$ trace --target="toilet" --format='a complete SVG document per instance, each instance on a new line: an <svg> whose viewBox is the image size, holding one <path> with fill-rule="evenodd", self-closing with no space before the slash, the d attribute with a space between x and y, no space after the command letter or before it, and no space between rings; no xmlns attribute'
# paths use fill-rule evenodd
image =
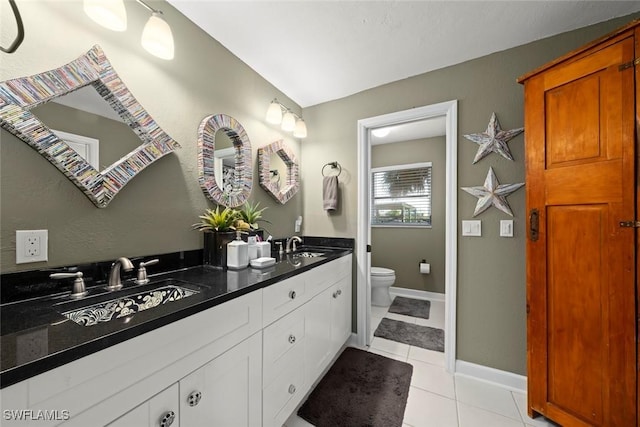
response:
<svg viewBox="0 0 640 427"><path fill-rule="evenodd" d="M395 283L395 271L391 269L379 267L371 267L371 304L375 306L389 307L392 302L389 291L391 286Z"/></svg>

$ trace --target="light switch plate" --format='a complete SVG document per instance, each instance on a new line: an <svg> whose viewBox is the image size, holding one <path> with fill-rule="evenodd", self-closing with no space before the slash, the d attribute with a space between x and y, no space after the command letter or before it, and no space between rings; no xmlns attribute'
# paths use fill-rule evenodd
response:
<svg viewBox="0 0 640 427"><path fill-rule="evenodd" d="M501 220L500 223L500 236L503 237L513 237L513 220Z"/></svg>
<svg viewBox="0 0 640 427"><path fill-rule="evenodd" d="M480 237L482 233L481 232L481 220L462 220L462 236L469 236Z"/></svg>
<svg viewBox="0 0 640 427"><path fill-rule="evenodd" d="M48 230L16 230L16 264L37 262L48 261Z"/></svg>

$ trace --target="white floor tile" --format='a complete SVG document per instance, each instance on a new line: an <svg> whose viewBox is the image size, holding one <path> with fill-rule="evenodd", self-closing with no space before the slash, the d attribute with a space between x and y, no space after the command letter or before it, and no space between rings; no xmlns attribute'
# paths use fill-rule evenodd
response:
<svg viewBox="0 0 640 427"><path fill-rule="evenodd" d="M422 347L411 346L409 352L409 359L417 360L423 362L432 364L443 367L445 366L445 360L444 353L421 348Z"/></svg>
<svg viewBox="0 0 640 427"><path fill-rule="evenodd" d="M376 317L380 318L384 317L387 313L388 311L388 307L385 307L371 306L371 317Z"/></svg>
<svg viewBox="0 0 640 427"><path fill-rule="evenodd" d="M404 362L406 362L408 357L395 354L380 350L376 348L370 347L368 351L385 357Z"/></svg>
<svg viewBox="0 0 640 427"><path fill-rule="evenodd" d="M535 419L529 417L527 412L527 397L525 393L511 392L522 419L527 426L536 427L551 427L556 425L543 417L539 417Z"/></svg>
<svg viewBox="0 0 640 427"><path fill-rule="evenodd" d="M431 427L435 426L442 427L458 427L456 401L423 390L415 387L411 387L409 393L407 404L404 416L404 423L414 427Z"/></svg>
<svg viewBox="0 0 640 427"><path fill-rule="evenodd" d="M411 386L435 393L454 400L456 399L454 384L454 380L452 375L446 372L444 368L435 365L414 360L409 360L409 363L414 367L411 379Z"/></svg>
<svg viewBox="0 0 640 427"><path fill-rule="evenodd" d="M377 337L374 337L371 343L371 348L373 348L401 356L405 358L405 361L408 356L410 346L407 344L397 342Z"/></svg>
<svg viewBox="0 0 640 427"><path fill-rule="evenodd" d="M462 376L455 376L455 388L458 401L472 406L490 411L516 420L521 421L520 414L510 391L504 388L481 381Z"/></svg>
<svg viewBox="0 0 640 427"><path fill-rule="evenodd" d="M482 409L471 406L461 402L458 402L459 427L525 427L522 422Z"/></svg>
<svg viewBox="0 0 640 427"><path fill-rule="evenodd" d="M372 336L373 334L379 325L382 320L382 317L376 317L372 316L371 319L371 332Z"/></svg>

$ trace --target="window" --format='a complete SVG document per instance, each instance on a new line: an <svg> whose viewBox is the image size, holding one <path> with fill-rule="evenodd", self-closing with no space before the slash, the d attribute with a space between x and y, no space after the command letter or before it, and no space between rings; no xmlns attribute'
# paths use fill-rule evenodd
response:
<svg viewBox="0 0 640 427"><path fill-rule="evenodd" d="M371 226L392 226L431 227L431 176L432 166L431 162L376 168L372 168Z"/></svg>

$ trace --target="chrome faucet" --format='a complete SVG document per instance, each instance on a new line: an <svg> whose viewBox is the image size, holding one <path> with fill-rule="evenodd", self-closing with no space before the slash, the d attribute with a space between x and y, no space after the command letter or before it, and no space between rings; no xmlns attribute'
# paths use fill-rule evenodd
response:
<svg viewBox="0 0 640 427"><path fill-rule="evenodd" d="M293 251L296 251L296 243L294 242L302 243L302 239L299 236L295 235L293 236L287 240L286 247L286 253L289 253ZM291 249L292 243L293 245L293 249Z"/></svg>
<svg viewBox="0 0 640 427"><path fill-rule="evenodd" d="M122 288L121 276L120 272L121 268L127 271L131 271L134 267L133 263L129 259L125 257L120 257L112 264L108 279L108 285L105 289L110 291L114 291Z"/></svg>

